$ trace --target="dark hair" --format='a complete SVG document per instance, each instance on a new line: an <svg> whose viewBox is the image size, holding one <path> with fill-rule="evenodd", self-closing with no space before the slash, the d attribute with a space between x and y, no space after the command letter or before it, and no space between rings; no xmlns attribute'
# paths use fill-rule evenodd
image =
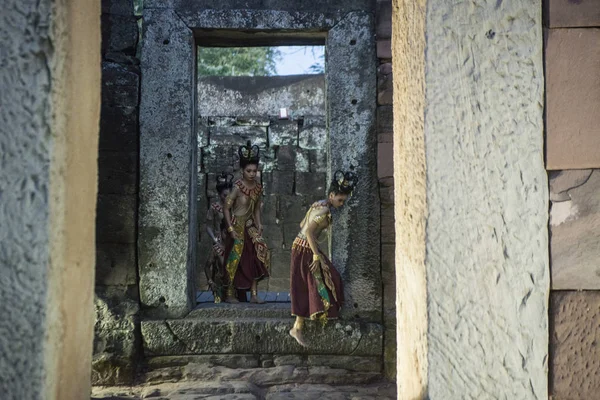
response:
<svg viewBox="0 0 600 400"><path fill-rule="evenodd" d="M216 184L216 189L219 194L220 194L225 190L230 190L233 186L233 176L234 175L223 172L216 178L217 183Z"/></svg>
<svg viewBox="0 0 600 400"><path fill-rule="evenodd" d="M335 172L332 182L329 187L328 194L332 193L335 195L341 194L346 195L351 195L357 183L358 179L357 175L351 171L345 172L345 173L339 170Z"/></svg>
<svg viewBox="0 0 600 400"><path fill-rule="evenodd" d="M253 164L258 166L260 158L259 155L259 147L256 145L252 146L251 141L247 141L247 144L244 146L240 146L238 150L240 168L244 168L248 165Z"/></svg>

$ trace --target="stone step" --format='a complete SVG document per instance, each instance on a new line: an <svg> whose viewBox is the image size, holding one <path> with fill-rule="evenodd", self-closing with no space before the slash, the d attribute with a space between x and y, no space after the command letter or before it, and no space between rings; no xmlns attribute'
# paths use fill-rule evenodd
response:
<svg viewBox="0 0 600 400"><path fill-rule="evenodd" d="M92 400L132 400L151 399L174 400L263 400L300 399L343 400L357 399L366 400L386 400L396 399L396 389L394 384L390 383L334 385L324 384L281 384L264 389L250 383L241 381L223 382L204 382L182 381L184 382L166 383L154 385L142 385L130 388L116 387L92 388Z"/></svg>
<svg viewBox="0 0 600 400"><path fill-rule="evenodd" d="M355 321L333 320L323 326L317 321L307 321L305 328L305 337L310 347L301 347L288 333L293 324L293 318L252 318L245 316L241 318L221 317L215 318L188 318L172 320L148 320L140 322L145 356L199 355L208 354L318 354L372 356L380 356L382 349L383 327L381 324Z"/></svg>
<svg viewBox="0 0 600 400"><path fill-rule="evenodd" d="M282 303L253 304L249 303L230 304L226 303L201 303L191 312L185 317L188 319L200 319L221 318L226 319L249 318L275 318L282 319L291 318L291 307L290 303Z"/></svg>

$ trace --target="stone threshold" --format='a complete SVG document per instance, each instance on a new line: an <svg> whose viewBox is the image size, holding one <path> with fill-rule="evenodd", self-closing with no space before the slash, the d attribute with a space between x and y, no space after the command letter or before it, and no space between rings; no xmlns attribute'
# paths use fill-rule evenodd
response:
<svg viewBox="0 0 600 400"><path fill-rule="evenodd" d="M301 346L287 333L294 323L284 306L272 306L271 308L249 305L236 309L229 307L210 307L194 310L187 318L163 320L149 320L141 321L141 329L145 356L203 355L210 354L322 354L338 355L380 356L382 352L383 325L379 324L353 320L331 320L324 327L318 321L306 321L306 338L310 345L307 349ZM252 317L247 312L255 313Z"/></svg>

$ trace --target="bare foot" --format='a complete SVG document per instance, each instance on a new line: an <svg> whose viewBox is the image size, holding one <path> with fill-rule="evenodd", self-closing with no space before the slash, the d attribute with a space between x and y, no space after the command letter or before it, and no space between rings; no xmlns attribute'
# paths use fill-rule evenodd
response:
<svg viewBox="0 0 600 400"><path fill-rule="evenodd" d="M264 304L266 302L264 301L259 299L256 295L252 295L250 301L250 303L260 304Z"/></svg>
<svg viewBox="0 0 600 400"><path fill-rule="evenodd" d="M239 301L236 297L232 296L228 296L225 301L226 302L230 304L235 304L239 303Z"/></svg>
<svg viewBox="0 0 600 400"><path fill-rule="evenodd" d="M304 338L301 331L296 329L297 328L292 328L289 332L290 336L292 336L300 345L304 347L308 347L307 343L304 340Z"/></svg>

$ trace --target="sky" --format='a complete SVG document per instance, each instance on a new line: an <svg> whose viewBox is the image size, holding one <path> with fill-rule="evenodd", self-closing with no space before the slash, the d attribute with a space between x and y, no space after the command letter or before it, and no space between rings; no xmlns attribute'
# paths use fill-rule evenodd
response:
<svg viewBox="0 0 600 400"><path fill-rule="evenodd" d="M286 75L305 74L310 72L309 67L316 63L323 63L323 61L318 58L324 53L324 46L281 46L277 48L281 51L282 58L278 63L276 67L277 71L277 75Z"/></svg>

